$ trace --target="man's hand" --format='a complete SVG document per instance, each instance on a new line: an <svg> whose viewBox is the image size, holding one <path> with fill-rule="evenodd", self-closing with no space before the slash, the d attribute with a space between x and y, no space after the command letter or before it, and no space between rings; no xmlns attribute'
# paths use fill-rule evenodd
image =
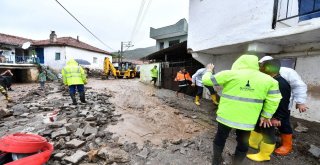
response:
<svg viewBox="0 0 320 165"><path fill-rule="evenodd" d="M214 66L211 62L210 64L208 64L206 68L208 69L206 70L212 72L214 68Z"/></svg>
<svg viewBox="0 0 320 165"><path fill-rule="evenodd" d="M195 87L195 84L193 83L190 85L193 87Z"/></svg>
<svg viewBox="0 0 320 165"><path fill-rule="evenodd" d="M270 120L270 119L264 117L260 117L260 122L259 126L262 127L263 126L265 128L272 126L272 124Z"/></svg>
<svg viewBox="0 0 320 165"><path fill-rule="evenodd" d="M299 110L300 113L308 111L306 110L309 109L305 104L296 104L296 109L300 109Z"/></svg>
<svg viewBox="0 0 320 165"><path fill-rule="evenodd" d="M281 121L275 118L272 118L271 120L272 126L278 127L281 126Z"/></svg>

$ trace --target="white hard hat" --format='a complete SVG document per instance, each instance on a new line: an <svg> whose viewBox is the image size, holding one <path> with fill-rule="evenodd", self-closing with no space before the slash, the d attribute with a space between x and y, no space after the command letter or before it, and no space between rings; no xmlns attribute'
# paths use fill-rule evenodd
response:
<svg viewBox="0 0 320 165"><path fill-rule="evenodd" d="M262 57L259 61L259 63L262 63L266 61L271 60L274 58L270 56L266 56Z"/></svg>

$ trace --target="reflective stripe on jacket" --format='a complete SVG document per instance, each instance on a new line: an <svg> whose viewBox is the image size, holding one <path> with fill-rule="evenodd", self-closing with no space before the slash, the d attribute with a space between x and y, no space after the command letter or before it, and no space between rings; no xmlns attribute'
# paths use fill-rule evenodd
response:
<svg viewBox="0 0 320 165"><path fill-rule="evenodd" d="M206 72L202 79L203 85L219 85L223 87L221 98L217 113L217 121L230 127L243 130L252 130L254 129L260 114L260 112L262 117L271 118L275 112L281 99L278 82L270 76L259 71L258 58L253 55L243 55L234 62L231 70L223 71L213 76L211 72Z"/></svg>
<svg viewBox="0 0 320 165"><path fill-rule="evenodd" d="M62 69L62 73L63 79L64 84L69 86L72 85L81 85L86 83L87 81L85 73L81 66L79 66L77 62L74 60L72 59L68 61L66 66Z"/></svg>
<svg viewBox="0 0 320 165"><path fill-rule="evenodd" d="M178 81L178 86L181 87L188 86L188 82L186 81L192 81L192 78L191 78L189 73L187 72L183 73L180 71L178 71L176 76L175 81Z"/></svg>

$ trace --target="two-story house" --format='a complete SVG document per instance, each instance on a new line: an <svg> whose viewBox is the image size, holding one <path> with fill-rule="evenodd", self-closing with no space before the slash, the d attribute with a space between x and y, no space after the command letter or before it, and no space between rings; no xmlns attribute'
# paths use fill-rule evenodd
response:
<svg viewBox="0 0 320 165"><path fill-rule="evenodd" d="M309 87L309 93L308 104L310 109L308 113L300 114L293 110L295 116L313 120L320 121L320 113L316 112L320 105L315 96L320 87L320 76L317 70L320 62L320 19L318 18L320 14L320 1L314 0L248 0L244 1L224 0L190 0L188 43L189 52L192 52L194 58L203 64L214 63L216 67L216 71L230 69L233 62L242 54L248 51L254 52L260 56L268 55L281 59L283 65L293 68L298 72Z"/></svg>

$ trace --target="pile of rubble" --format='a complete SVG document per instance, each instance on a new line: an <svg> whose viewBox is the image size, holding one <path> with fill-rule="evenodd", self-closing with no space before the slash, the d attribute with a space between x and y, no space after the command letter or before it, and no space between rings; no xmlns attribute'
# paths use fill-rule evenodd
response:
<svg viewBox="0 0 320 165"><path fill-rule="evenodd" d="M105 163L123 163L131 161L128 153L120 148L117 142L119 138L113 138L112 133L105 130L109 124L116 124L120 116L114 114L115 106L109 102L110 94L100 93L89 91L86 92L87 104L70 105L71 101L67 92L63 94L62 90L52 90L45 94L38 91L31 91L14 105L8 105L7 114L2 116L14 115L13 116L5 118L0 122L1 137L2 135L14 132L28 132L35 133L47 138L54 146L54 152L48 164L80 164L84 162Z"/></svg>

